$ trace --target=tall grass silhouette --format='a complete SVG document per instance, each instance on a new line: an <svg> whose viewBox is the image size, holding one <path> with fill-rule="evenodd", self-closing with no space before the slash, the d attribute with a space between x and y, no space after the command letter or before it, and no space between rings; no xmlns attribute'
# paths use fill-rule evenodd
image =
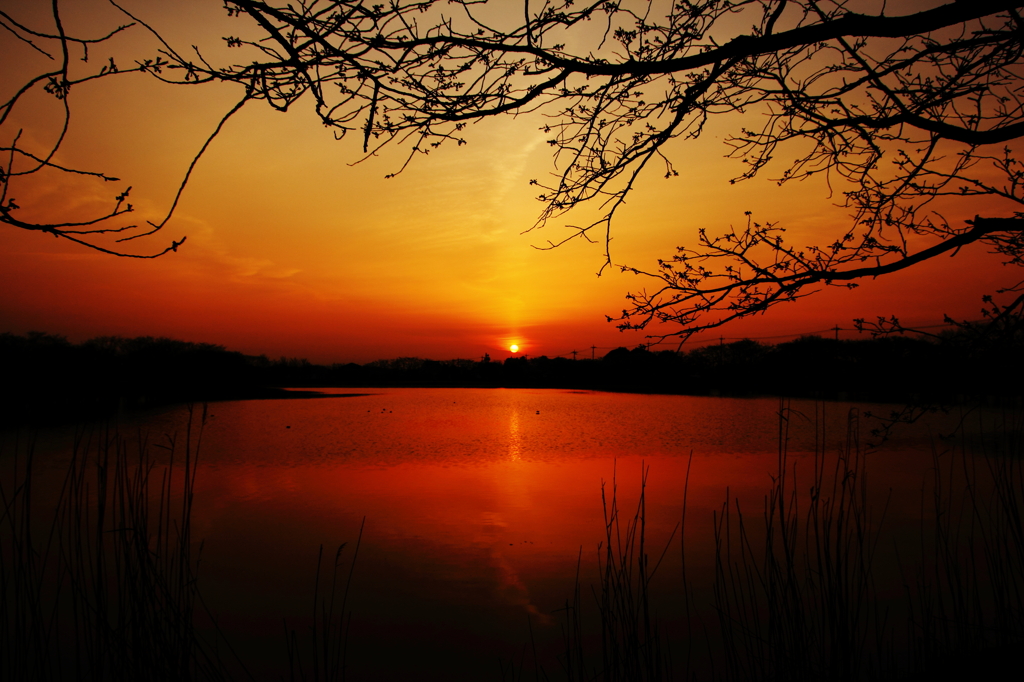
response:
<svg viewBox="0 0 1024 682"><path fill-rule="evenodd" d="M77 435L58 491L52 491L52 471L46 481L40 480L34 445L31 441L0 458L6 469L0 475L0 680L195 681L217 682L254 677L205 605L197 584L203 544L192 537L192 518L198 460L207 413L205 405L199 410L189 406L184 438L170 436L154 445L141 436L132 443L113 428L86 430ZM283 647L291 680L337 681L346 679L347 635L351 620L347 605L362 531L361 527L345 582L341 583L344 544L337 550L332 567L324 565L322 546L313 585L312 630L300 634L287 628Z"/></svg>
<svg viewBox="0 0 1024 682"><path fill-rule="evenodd" d="M196 579L201 548L194 545L190 530L197 461L206 409L198 416L190 411L184 439L150 445L141 436L133 446L112 429L77 436L57 499L40 498L33 444L7 459L11 469L0 485L0 679L181 680L221 680L223 667L210 646L199 638L195 624L200 605ZM165 462L158 466L151 452L163 449Z"/></svg>
<svg viewBox="0 0 1024 682"><path fill-rule="evenodd" d="M605 530L598 550L597 581L586 590L578 561L575 585L560 614L564 638L559 671L544 669L534 654L533 677L573 681L654 682L665 680L821 680L914 679L948 671L976 672L1010 662L1024 640L1024 474L1021 449L1024 420L1019 412L968 413L952 438L934 440L932 465L922 480L917 528L909 536L888 518L887 485L868 476L875 452L861 442L862 416L850 410L842 447L829 446L822 405L810 416L780 402L777 465L759 506L728 492L712 518L713 570L703 585L686 566L694 557L692 512L688 518L689 468L681 492L682 516L673 537L680 537L681 574L658 569L674 541L651 548L647 534L647 468L642 471L636 510L621 510L616 478L601 488ZM3 456L0 480L0 679L63 680L225 680L249 675L242 660L224 664L219 655L232 650L209 618L197 584L202 545L192 537L191 521L205 411L191 414L184 436L151 444L141 437L131 443L111 429L77 437L58 490L42 479L31 443ZM348 674L349 601L362 530L349 560L340 547L331 561L321 548L313 586L312 642L285 625L288 674L292 680L341 680ZM659 582L681 581L684 614L660 614ZM791 429L798 419L814 425L812 453L790 453ZM686 629L666 630L658 619L667 615Z"/></svg>
<svg viewBox="0 0 1024 682"><path fill-rule="evenodd" d="M295 629L289 628L287 620L284 624L287 649L289 680L295 681L325 682L345 680L347 676L348 636L351 626L351 614L347 609L352 586L352 581L365 524L365 516L360 527L344 586L339 588L339 576L344 566L343 555L347 542L340 545L335 553L332 566L325 567L323 545L319 548L314 585L313 605L309 641L305 642ZM330 568L329 579L325 574L324 568ZM305 660L302 654L307 649ZM312 644L304 648L303 643Z"/></svg>
<svg viewBox="0 0 1024 682"><path fill-rule="evenodd" d="M562 609L564 649L559 661L567 679L605 682L692 679L734 681L919 679L941 671L996 672L1024 642L1024 476L1021 447L1022 421L1020 413L1004 412L996 425L983 424L974 435L961 424L952 437L933 442L933 463L922 482L919 527L912 538L894 534L886 515L891 494L871 492L868 461L874 453L861 441L862 415L850 409L842 448L828 448L821 404L813 415L800 414L782 400L779 411L777 467L759 509L752 510L726 490L724 503L713 513L714 569L710 584L699 584L686 565L693 557L686 508L690 470L682 491L682 575L660 575L660 581L682 580L685 615L658 613L658 590L651 586L660 559L652 564L646 538L646 468L641 475L641 495L632 519L621 521L614 482L608 498L602 490L606 528L597 580L586 599L578 571L573 594ZM814 447L809 456L789 453L793 421L805 420L814 427ZM669 634L658 628L658 615L685 622L688 630ZM583 633L596 621L602 635L597 645Z"/></svg>
<svg viewBox="0 0 1024 682"><path fill-rule="evenodd" d="M844 449L832 457L826 452L822 418L815 419L815 447L808 479L801 478L788 450L790 425L796 414L784 405L779 412L778 463L760 518L752 522L738 500L728 497L714 518L715 552L714 602L724 654L721 667L727 680L853 680L876 676L887 663L886 618L876 586L875 562L880 546L885 508L874 514L868 503L867 469L859 438L859 413L851 409Z"/></svg>

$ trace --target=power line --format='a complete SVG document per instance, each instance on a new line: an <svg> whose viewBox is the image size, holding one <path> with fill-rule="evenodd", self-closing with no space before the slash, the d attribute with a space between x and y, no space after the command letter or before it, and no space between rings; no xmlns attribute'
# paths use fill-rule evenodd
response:
<svg viewBox="0 0 1024 682"><path fill-rule="evenodd" d="M686 344L692 348L713 344L717 340L721 345L726 341L740 341L744 340L759 341L793 338L818 334L833 333L838 341L839 332L852 332L865 333L856 327L842 327L837 325L828 328L795 332L773 335L725 337L721 336L717 339L710 339L690 342ZM946 322L938 324L922 325L916 325L912 328L903 328L901 332L913 333L917 330L934 329L943 328L957 325L957 322ZM596 360L596 350L611 350L626 347L622 345L610 346L599 346L593 345L589 347L592 352L591 360ZM554 358L567 358L571 355L574 360L584 351L570 350L554 355L547 356ZM648 342L637 345L651 351L652 343Z"/></svg>
<svg viewBox="0 0 1024 682"><path fill-rule="evenodd" d="M865 331L856 327L848 328L836 325L826 329L795 332L785 334L761 336L719 337L720 343L725 340L733 341L746 340L767 340L788 338L835 332L837 336L839 331L855 331L860 333ZM901 327L900 331L893 333L913 333L917 330L945 328L962 324L955 321L929 325L916 325L912 327ZM714 339L696 341L693 345L708 345L714 343ZM969 324L980 321L969 321L964 324Z"/></svg>

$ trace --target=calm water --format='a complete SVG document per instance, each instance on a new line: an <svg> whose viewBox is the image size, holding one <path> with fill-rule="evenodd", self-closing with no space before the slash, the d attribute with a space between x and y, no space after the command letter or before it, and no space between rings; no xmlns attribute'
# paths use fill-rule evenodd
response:
<svg viewBox="0 0 1024 682"><path fill-rule="evenodd" d="M713 514L729 494L756 516L778 465L779 401L542 390L434 389L333 389L336 398L211 403L202 443L192 535L204 540L200 578L205 599L257 678L279 679L286 665L282 618L301 635L308 629L318 548L331 555L343 541L352 547L365 516L362 545L354 573L349 663L352 679L501 680L499 663L532 661L531 633L540 658L551 669L561 642L558 611L572 593L579 557L585 596L597 578L597 547L603 536L602 484L609 495L614 480L620 505L631 517L638 497L642 467L650 467L647 489L647 536L651 554L659 554L681 519L684 483L692 452L686 534L690 580L710 581ZM912 525L920 507L920 489L937 434L949 426L947 417L917 423L867 458L873 488L882 504L893 489L887 514L893 526ZM816 434L836 453L846 438L849 410L868 406L792 402L790 459L809 473ZM668 635L680 633L680 552L677 538L656 575L657 606ZM187 414L179 407L121 427L124 431L145 430L153 441L165 433L182 432ZM52 434L41 447L57 468L68 434Z"/></svg>

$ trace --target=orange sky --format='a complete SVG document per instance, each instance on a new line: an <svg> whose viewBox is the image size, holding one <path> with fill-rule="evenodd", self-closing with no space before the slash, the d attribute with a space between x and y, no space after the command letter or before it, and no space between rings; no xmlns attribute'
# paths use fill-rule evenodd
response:
<svg viewBox="0 0 1024 682"><path fill-rule="evenodd" d="M233 119L200 164L173 219L160 236L130 244L142 250L159 249L186 234L189 240L180 250L155 261L118 260L59 240L6 227L0 228L0 332L48 331L80 340L99 335L154 335L215 343L248 353L305 357L318 362L361 362L390 357L504 357L511 342L530 355L559 355L643 343L642 333L622 334L604 319L625 307L624 294L644 285L639 278L612 271L597 279L604 246L574 242L549 252L532 247L565 235L560 223L523 235L541 209L529 180L551 172L550 151L536 117L494 119L470 128L467 147L440 149L392 180L383 178L402 164L398 148L357 166L358 140L336 142L302 101L286 115L255 102ZM85 182L16 185L11 194L23 206L39 200L52 209L96 205L131 185L137 220L158 218L166 209L189 160L239 93L227 86L167 87L140 75L127 75L81 87L72 94L75 118L59 161L117 175L124 181L98 186ZM823 184L812 181L779 187L767 177L730 186L739 164L726 158L722 138L742 124L733 119L713 122L700 142L677 142L669 149L681 177L666 181L653 172L638 186L614 227L613 260L649 270L706 226L711 232L744 222L744 211L785 224L794 243L826 241L848 225L844 210L833 207ZM977 319L982 297L1012 278L979 246L851 291L833 290L720 330L727 337L784 335L850 324L853 318L895 314L906 324L935 324L945 315ZM198 42L213 59L224 57L219 36L232 34L219 0L179 0L173 3L127 2L178 46ZM109 5L91 2L66 3L65 22L70 33L95 33L121 22ZM0 46L0 60L26 68L6 70L0 81L5 98L18 77L41 63L28 49L5 38ZM39 95L22 112L23 139L46 141L52 101ZM152 52L152 40L134 28L108 48L118 53ZM31 22L42 5L0 0L2 10ZM102 64L103 50L96 50L91 65ZM5 145L15 128L3 127Z"/></svg>

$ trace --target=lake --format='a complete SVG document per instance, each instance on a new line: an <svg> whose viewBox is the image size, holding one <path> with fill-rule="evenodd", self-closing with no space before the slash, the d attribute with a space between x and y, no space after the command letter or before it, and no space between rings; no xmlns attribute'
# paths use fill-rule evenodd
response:
<svg viewBox="0 0 1024 682"><path fill-rule="evenodd" d="M324 389L329 398L210 403L201 443L192 520L192 537L202 545L199 585L207 606L255 679L281 679L287 667L285 627L306 638L311 624L319 547L330 562L343 542L341 581L346 580L357 537L362 534L346 609L352 614L345 663L351 680L480 680L542 670L557 679L566 605L579 579L584 611L597 612L591 586L599 583L598 549L605 537L605 513L614 489L623 524L634 517L645 470L645 541L652 565L661 560L651 584L652 606L677 663L695 626L685 618L680 524L686 490L686 567L694 608L710 609L715 566L714 523L727 499L757 524L779 467L780 424L789 425L787 467L796 469L795 491L810 487L818 451L830 462L846 448L851 427L860 441L869 487L865 498L897 539L920 528L923 483L946 434L961 415L932 414L898 430L881 447L869 447L871 422L864 412L889 413L892 407L799 401L786 402L788 421L781 422L779 399L741 399L526 389ZM123 420L122 434L145 434L157 444L167 434L184 434L189 413L182 407ZM69 447L71 429L41 434L36 452L56 480ZM588 624L583 637L595 640L600 634Z"/></svg>

